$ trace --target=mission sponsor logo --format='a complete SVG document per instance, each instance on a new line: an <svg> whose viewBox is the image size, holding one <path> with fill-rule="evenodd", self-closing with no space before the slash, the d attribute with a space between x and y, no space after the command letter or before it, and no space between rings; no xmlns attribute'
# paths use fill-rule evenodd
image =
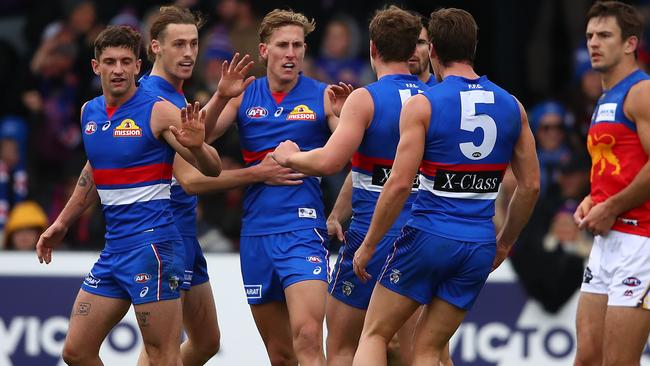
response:
<svg viewBox="0 0 650 366"><path fill-rule="evenodd" d="M138 126L134 120L130 119L125 119L117 126L113 132L113 137L142 137L142 129Z"/></svg>
<svg viewBox="0 0 650 366"><path fill-rule="evenodd" d="M303 104L304 105L299 105L294 108L288 115L286 120L295 120L316 121L317 117L316 113L309 108L308 106Z"/></svg>
<svg viewBox="0 0 650 366"><path fill-rule="evenodd" d="M256 106L254 107L249 108L246 110L246 114L249 118L256 119L262 118L267 116L269 111L265 108L260 106Z"/></svg>

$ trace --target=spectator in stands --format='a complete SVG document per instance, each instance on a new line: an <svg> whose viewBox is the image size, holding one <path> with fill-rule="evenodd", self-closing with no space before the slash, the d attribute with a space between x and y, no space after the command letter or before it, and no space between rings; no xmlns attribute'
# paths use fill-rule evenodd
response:
<svg viewBox="0 0 650 366"><path fill-rule="evenodd" d="M580 138L583 146L585 146L587 133L596 102L602 93L602 87L600 75L596 71L591 68L589 53L586 47L580 47L574 53L574 71L575 87L570 89L569 94L570 108L572 113L575 117L575 124L574 129Z"/></svg>
<svg viewBox="0 0 650 366"><path fill-rule="evenodd" d="M32 201L25 201L15 206L11 211L4 230L4 247L9 250L33 251L40 235L48 227L48 221L44 211L38 204Z"/></svg>
<svg viewBox="0 0 650 366"><path fill-rule="evenodd" d="M0 230L5 224L9 212L13 206L25 200L28 194L27 181L27 173L25 169L26 159L26 150L27 127L25 121L16 117L5 117L0 122Z"/></svg>
<svg viewBox="0 0 650 366"><path fill-rule="evenodd" d="M566 116L566 109L560 103L550 100L541 103L532 108L529 118L531 126L535 136L537 145L537 151L540 164L541 182L540 201L544 198L549 185L555 181L558 166L562 163L568 161L573 153L567 138L567 129L565 124Z"/></svg>
<svg viewBox="0 0 650 366"><path fill-rule="evenodd" d="M370 81L368 65L367 61L359 57L358 52L360 44L359 28L356 22L350 17L341 15L336 17L327 24L323 41L320 55L314 62L315 77L320 80L329 84L336 83L340 81L354 85L356 87L360 86Z"/></svg>

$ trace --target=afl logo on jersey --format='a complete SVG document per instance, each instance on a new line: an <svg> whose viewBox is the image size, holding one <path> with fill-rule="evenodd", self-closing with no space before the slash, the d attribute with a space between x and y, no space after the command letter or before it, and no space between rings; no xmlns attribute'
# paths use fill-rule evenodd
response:
<svg viewBox="0 0 650 366"><path fill-rule="evenodd" d="M315 121L317 117L315 112L314 112L306 105L298 105L291 111L287 117L287 120L298 120Z"/></svg>
<svg viewBox="0 0 650 366"><path fill-rule="evenodd" d="M117 126L113 132L113 137L142 137L142 132L141 128L137 125L135 121L131 119L126 119L121 122L119 126Z"/></svg>
<svg viewBox="0 0 650 366"><path fill-rule="evenodd" d="M258 106L254 107L252 107L246 110L246 114L249 118L256 119L266 117L268 114L268 110L262 107Z"/></svg>
<svg viewBox="0 0 650 366"><path fill-rule="evenodd" d="M92 121L87 123L84 132L88 135L93 134L97 129L97 124L94 122Z"/></svg>

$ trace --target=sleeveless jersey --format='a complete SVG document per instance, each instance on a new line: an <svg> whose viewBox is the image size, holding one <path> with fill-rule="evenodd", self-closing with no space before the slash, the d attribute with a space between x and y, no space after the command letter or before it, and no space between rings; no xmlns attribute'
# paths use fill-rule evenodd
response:
<svg viewBox="0 0 650 366"><path fill-rule="evenodd" d="M373 118L357 151L354 155L352 161L352 179L353 183L352 202L353 215L349 229L364 232L368 231L377 201L391 170L400 136L399 129L399 119L402 106L411 96L422 92L428 88L426 84L422 83L415 75L387 75L382 77L377 81L365 87L372 97L374 108ZM386 235L396 236L407 221L413 200L417 191L417 182L415 182L413 192L406 202L400 215Z"/></svg>
<svg viewBox="0 0 650 366"><path fill-rule="evenodd" d="M107 113L104 96L100 96L90 101L85 105L81 120L85 150L93 171L93 175L101 202L106 223L106 242L105 251L110 252L120 252L158 241L180 239L178 232L173 224L170 206L170 185L172 173L173 149L163 142L154 137L150 127L151 112L154 105L159 99L138 88L134 96L117 108L110 117Z"/></svg>
<svg viewBox="0 0 650 366"><path fill-rule="evenodd" d="M243 156L246 164L250 166L258 163L279 144L288 139L297 143L304 152L324 146L330 133L324 109L324 98L325 84L299 74L297 83L281 102L277 104L272 96L266 77L257 79L245 90L242 102L238 112L238 126ZM320 178L308 177L303 179L303 183L295 186L273 186L262 183L254 184L247 188L244 204L244 213L242 225L242 235L248 236L273 234L309 228L325 228L324 208L320 186Z"/></svg>
<svg viewBox="0 0 650 366"><path fill-rule="evenodd" d="M626 77L609 90L604 91L595 108L588 134L587 147L592 159L591 176L591 196L594 202L600 203L629 185L648 160L648 156L645 152L640 142L635 123L627 118L624 113L624 105L625 99L631 87L642 80L649 80L650 76L642 71L637 70ZM627 233L650 237L650 201L646 201L641 205L621 214L611 229Z"/></svg>
<svg viewBox="0 0 650 366"><path fill-rule="evenodd" d="M196 236L196 218L197 196L187 194L178 183L176 179L172 178L171 191L171 206L175 224L182 236ZM177 91L172 85L163 78L158 76L144 75L139 81L142 88L151 94L158 96L172 103L180 109L187 105L187 100L181 91Z"/></svg>
<svg viewBox="0 0 650 366"><path fill-rule="evenodd" d="M484 77L472 80L456 76L448 76L439 84L423 92L431 105L431 118L425 141L424 155L420 170L420 183L418 195L412 207L412 217L407 224L429 233L455 240L477 242L494 242L495 231L492 219L494 215L494 203L505 171L512 157L513 150L521 131L521 117L519 107L514 97Z"/></svg>

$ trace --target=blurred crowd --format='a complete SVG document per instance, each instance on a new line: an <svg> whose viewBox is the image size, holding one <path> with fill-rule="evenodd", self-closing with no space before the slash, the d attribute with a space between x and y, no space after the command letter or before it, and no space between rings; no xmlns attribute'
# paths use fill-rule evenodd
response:
<svg viewBox="0 0 650 366"><path fill-rule="evenodd" d="M32 250L40 233L60 212L74 188L85 159L80 135L79 112L83 102L101 93L99 79L91 71L92 45L96 35L108 24L127 24L141 31L146 45L149 23L161 4L154 1L130 2L102 2L90 0L54 0L46 2L7 0L0 7L0 81L4 87L0 89L0 227L3 232L1 248L16 250ZM512 254L512 262L529 294L540 300L548 311L555 311L579 288L584 259L589 253L592 238L577 228L571 217L575 207L589 191L591 161L586 151L586 135L594 106L601 93L600 75L590 68L588 51L584 47L583 26L563 30L570 38L571 77L558 88L545 87L544 71L534 72L522 99L535 137L542 174L542 191L534 214ZM184 0L176 3L203 11L207 21L200 34L200 52L193 78L184 86L187 98L205 103L215 90L220 77L222 61L230 59L235 51L250 54L257 58L259 38L257 32L263 9L285 4L271 1L261 8L253 0L220 0L200 1ZM368 59L366 13L357 11L339 12L335 0L322 0L308 8L320 12L306 14L316 17L319 29L315 37L309 38L305 74L328 83L343 81L359 87L375 80ZM206 251L237 251L244 189L201 197L198 217L199 239ZM100 250L103 245L104 226L100 206L87 211L68 233L64 246L73 250ZM572 2L570 9L560 1L540 1L540 20L528 34L532 44L547 44L538 35L555 27L554 21L544 21L543 15L561 13L564 24L573 24L571 18L582 19L584 13L575 15L575 9L586 9L591 1ZM236 131L230 131L214 144L222 156L224 170L243 166ZM331 208L346 172L323 180L323 190L327 205ZM506 178L496 218L498 224L512 187ZM544 54L545 60L535 59L528 63L528 68L553 69L549 56ZM498 36L503 28L491 28L484 32L492 37L491 46L501 50ZM644 68L650 61L650 55L644 46L639 53L639 62ZM265 74L265 68L258 62L251 72L258 77ZM508 87L508 80L499 80L498 69L493 80ZM478 67L481 72L491 76L491 69ZM143 59L143 72L148 72L150 65ZM297 3L293 10L304 11ZM520 87L513 86L518 97Z"/></svg>

